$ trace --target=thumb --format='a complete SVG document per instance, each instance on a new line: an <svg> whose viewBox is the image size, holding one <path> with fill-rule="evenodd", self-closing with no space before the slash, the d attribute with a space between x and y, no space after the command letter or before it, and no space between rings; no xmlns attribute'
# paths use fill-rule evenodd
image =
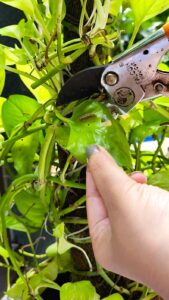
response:
<svg viewBox="0 0 169 300"><path fill-rule="evenodd" d="M96 145L89 146L87 151L88 159L88 168L92 176L97 189L103 200L108 212L111 212L111 209L117 207L118 205L123 206L126 201L126 195L131 188L137 184L137 183L124 172L122 168L120 168L108 153L108 152L101 147Z"/></svg>

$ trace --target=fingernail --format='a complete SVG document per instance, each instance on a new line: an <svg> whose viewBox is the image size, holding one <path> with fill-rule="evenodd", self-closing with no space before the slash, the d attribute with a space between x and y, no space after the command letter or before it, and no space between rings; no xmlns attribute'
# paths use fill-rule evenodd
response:
<svg viewBox="0 0 169 300"><path fill-rule="evenodd" d="M91 156L95 153L99 152L100 150L99 146L97 145L89 145L86 152L87 153L87 157L89 160Z"/></svg>
<svg viewBox="0 0 169 300"><path fill-rule="evenodd" d="M144 174L140 171L135 171L130 174L130 175L137 174Z"/></svg>
<svg viewBox="0 0 169 300"><path fill-rule="evenodd" d="M147 177L143 172L139 171L135 171L129 174L129 176L130 176L139 174L145 177L146 180L147 178Z"/></svg>

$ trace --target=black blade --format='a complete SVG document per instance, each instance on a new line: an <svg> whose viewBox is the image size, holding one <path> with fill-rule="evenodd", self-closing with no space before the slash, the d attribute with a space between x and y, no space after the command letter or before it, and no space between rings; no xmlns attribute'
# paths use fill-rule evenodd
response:
<svg viewBox="0 0 169 300"><path fill-rule="evenodd" d="M79 72L67 81L61 90L58 96L57 106L58 105L64 105L76 100L85 98L89 97L93 94L99 92L99 89L101 89L101 84L100 82L102 73L106 66L97 66L99 67L95 67L89 68Z"/></svg>

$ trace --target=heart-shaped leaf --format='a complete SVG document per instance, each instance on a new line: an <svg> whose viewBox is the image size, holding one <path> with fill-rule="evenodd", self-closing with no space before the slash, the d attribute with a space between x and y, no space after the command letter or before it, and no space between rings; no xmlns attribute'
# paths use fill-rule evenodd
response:
<svg viewBox="0 0 169 300"><path fill-rule="evenodd" d="M102 104L92 100L88 100L76 107L70 120L69 124L66 125L59 128L56 132L57 141L59 142L62 147L70 151L78 160L82 162L86 162L86 150L89 144L97 144L102 146L107 149L118 163L122 166L129 168L131 167L131 162L129 146L127 140L126 136L121 126L117 120L114 120L111 114L107 108Z"/></svg>

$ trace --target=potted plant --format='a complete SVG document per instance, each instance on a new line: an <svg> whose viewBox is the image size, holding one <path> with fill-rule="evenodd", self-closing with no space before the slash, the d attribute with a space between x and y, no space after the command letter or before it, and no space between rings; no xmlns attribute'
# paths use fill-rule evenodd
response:
<svg viewBox="0 0 169 300"><path fill-rule="evenodd" d="M122 52L136 41L144 37L161 26L167 20L169 4L166 0L146 1L98 0L92 1L82 0L37 0L1 0L1 2L22 11L24 17L16 24L0 28L0 35L13 38L18 41L13 47L0 44L0 78L1 136L1 164L10 178L9 186L3 193L0 203L0 251L1 261L0 266L6 269L7 288L4 292L8 299L45 299L45 289L48 294L53 290L55 299L92 299L118 300L127 299L160 299L154 292L140 284L106 271L95 261L88 229L85 205L85 183L86 149L89 144L99 144L104 146L128 173L134 170L140 170L146 172L150 183L168 189L169 161L163 150L163 142L168 135L168 126L169 115L167 98L163 97L151 102L140 104L128 114L114 119L111 113L102 101L102 95L91 95L91 98L84 101L80 99L68 105L57 106L58 94L65 81L73 74L88 66L106 64L110 62L117 53ZM12 94L6 99L2 94L5 85L6 71L17 74L29 91L29 97L22 93ZM155 151L143 150L142 145L149 135L158 143ZM168 56L166 55L160 65L160 69L168 69ZM15 246L9 241L9 229L18 240ZM16 280L10 279L14 272Z"/></svg>

